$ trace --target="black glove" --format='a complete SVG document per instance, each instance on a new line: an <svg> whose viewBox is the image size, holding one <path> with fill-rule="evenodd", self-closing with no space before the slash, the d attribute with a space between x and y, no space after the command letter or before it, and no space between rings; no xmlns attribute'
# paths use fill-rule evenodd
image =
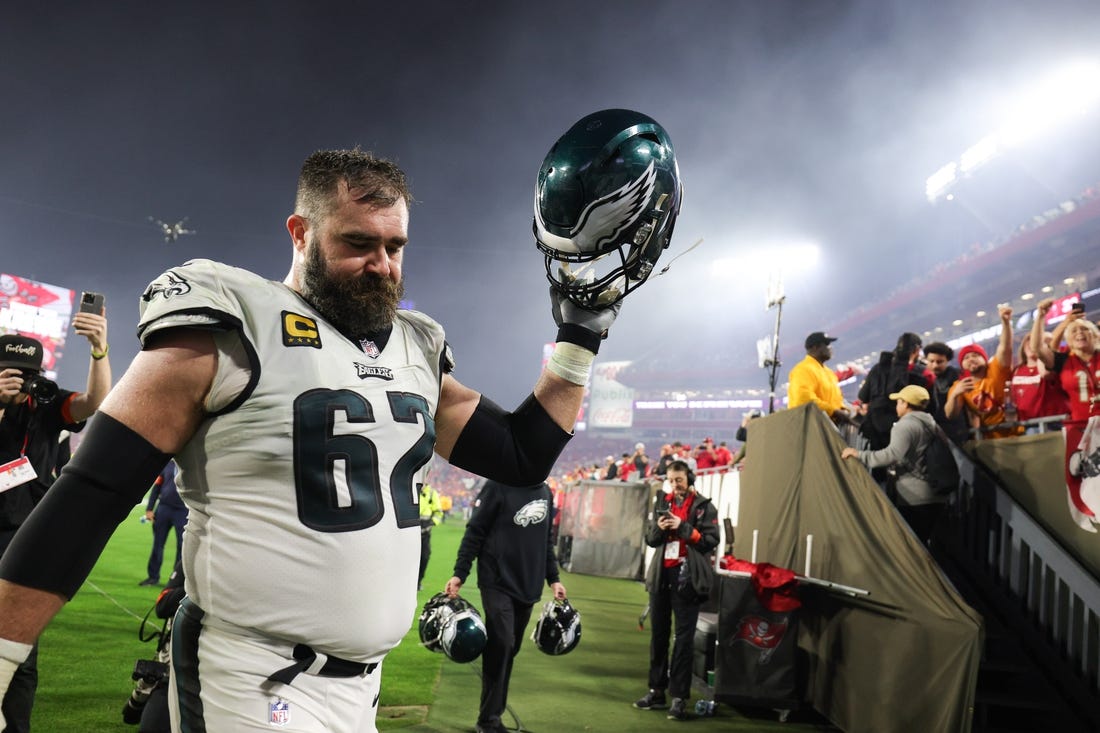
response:
<svg viewBox="0 0 1100 733"><path fill-rule="evenodd" d="M612 305L598 310L590 310L579 306L563 296L557 288L551 286L550 293L552 308L552 313L556 325L560 327L565 324L569 324L582 327L602 338L606 338L608 330L616 318L622 305L622 299Z"/></svg>

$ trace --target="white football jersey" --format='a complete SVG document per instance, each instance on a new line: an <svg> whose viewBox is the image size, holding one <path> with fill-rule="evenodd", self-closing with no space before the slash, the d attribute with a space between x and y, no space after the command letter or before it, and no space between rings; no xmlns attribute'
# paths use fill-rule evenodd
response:
<svg viewBox="0 0 1100 733"><path fill-rule="evenodd" d="M288 286L209 260L194 260L161 275L144 293L138 334L144 344L158 330L180 326L227 330L240 336L218 336L219 368L207 407L213 413L178 456L180 494L190 510L183 549L187 593L206 613L276 638L308 644L323 653L362 662L379 660L407 633L416 610L416 580L420 549L418 490L434 448L436 412L446 351L442 327L421 313L400 310L384 350L349 341Z"/></svg>

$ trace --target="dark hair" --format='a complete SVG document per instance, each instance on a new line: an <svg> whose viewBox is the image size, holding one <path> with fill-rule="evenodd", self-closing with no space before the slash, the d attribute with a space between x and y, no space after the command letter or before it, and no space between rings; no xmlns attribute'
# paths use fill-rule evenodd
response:
<svg viewBox="0 0 1100 733"><path fill-rule="evenodd" d="M947 360L949 361L954 358L955 351L943 342L932 342L924 347L924 351L925 355L930 354L935 354L943 356Z"/></svg>
<svg viewBox="0 0 1100 733"><path fill-rule="evenodd" d="M922 339L917 333L907 332L899 336L895 350L895 356L909 360L914 350L920 349L922 343Z"/></svg>
<svg viewBox="0 0 1100 733"><path fill-rule="evenodd" d="M358 201L369 201L385 207L394 205L398 199L403 199L407 204L411 204L412 198L404 172L393 162L356 148L351 150L324 150L313 153L304 162L299 176L295 206L296 213L306 217L326 215L332 208L338 182L344 181L350 186L363 189L356 197Z"/></svg>
<svg viewBox="0 0 1100 733"><path fill-rule="evenodd" d="M666 467L666 473L669 471L675 471L687 473L689 480L689 485L693 483L693 473L687 463L682 460L672 460Z"/></svg>

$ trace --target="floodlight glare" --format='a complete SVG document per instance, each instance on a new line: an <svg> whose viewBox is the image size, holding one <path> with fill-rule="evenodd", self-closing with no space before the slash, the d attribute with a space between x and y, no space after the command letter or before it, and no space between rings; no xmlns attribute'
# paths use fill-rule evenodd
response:
<svg viewBox="0 0 1100 733"><path fill-rule="evenodd" d="M994 136L990 135L984 138L972 146L963 153L959 162L959 168L962 173L967 173L987 162L999 154L999 149L997 141Z"/></svg>
<svg viewBox="0 0 1100 733"><path fill-rule="evenodd" d="M957 167L956 163L952 161L939 169L926 180L926 195L929 201L933 202L947 191L956 179L957 173Z"/></svg>
<svg viewBox="0 0 1100 733"><path fill-rule="evenodd" d="M997 133L1002 145L1018 145L1047 131L1067 120L1088 111L1100 100L1100 63L1093 61L1075 63L1062 68L1032 88L1017 96L1008 123Z"/></svg>

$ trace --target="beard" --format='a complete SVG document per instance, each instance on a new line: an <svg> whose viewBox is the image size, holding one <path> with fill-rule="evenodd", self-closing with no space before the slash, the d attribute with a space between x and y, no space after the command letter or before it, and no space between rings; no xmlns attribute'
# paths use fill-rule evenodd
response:
<svg viewBox="0 0 1100 733"><path fill-rule="evenodd" d="M372 273L348 277L338 277L329 271L321 254L321 249L316 239L311 237L307 251L301 277L301 295L329 322L347 336L358 339L384 331L392 325L398 305L404 294L403 283Z"/></svg>

